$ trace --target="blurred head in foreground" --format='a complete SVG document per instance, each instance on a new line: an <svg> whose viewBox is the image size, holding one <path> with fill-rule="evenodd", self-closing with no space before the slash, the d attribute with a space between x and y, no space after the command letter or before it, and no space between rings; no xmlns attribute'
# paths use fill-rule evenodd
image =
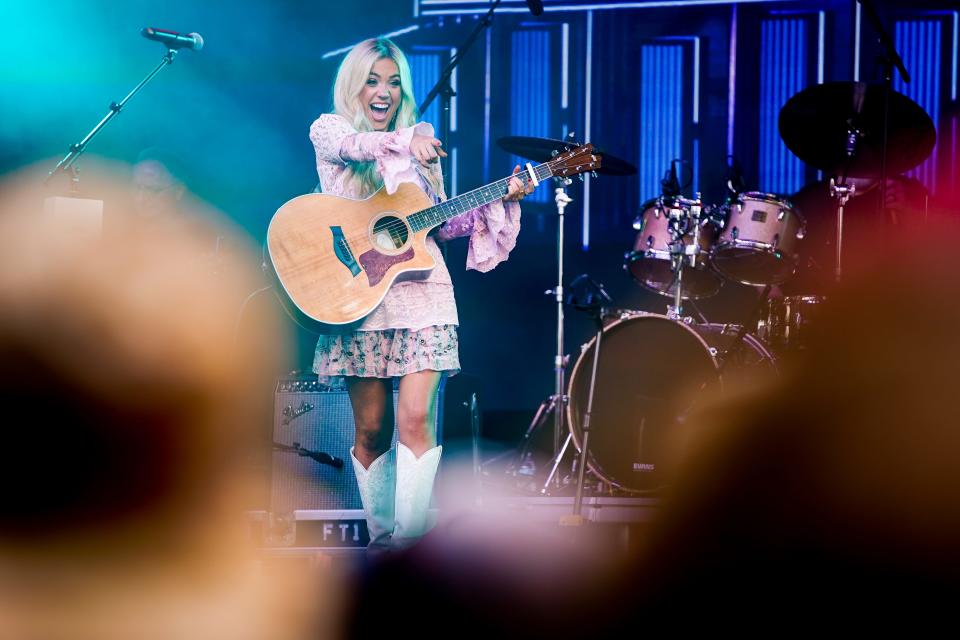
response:
<svg viewBox="0 0 960 640"><path fill-rule="evenodd" d="M955 225L943 224L902 233L900 249L859 257L864 267L834 290L812 333L808 352L775 386L707 409L664 505L657 529L629 594L639 619L667 620L682 610L716 613L728 620L758 622L776 616L786 626L841 616L853 621L866 612L874 624L895 616L906 620L915 614L945 617L944 604L960 583L960 422L957 417L960 364L960 243Z"/></svg>
<svg viewBox="0 0 960 640"><path fill-rule="evenodd" d="M199 637L288 637L284 625L267 624L263 595L249 578L252 561L244 540L243 509L249 507L249 462L257 436L269 422L269 388L285 343L272 316L244 319L257 327L235 339L234 330L241 301L257 285L248 254L237 250L228 267L211 274L195 258L202 249L186 225L144 227L132 222L116 233L82 238L38 213L44 196L38 175L29 172L6 180L0 192L0 398L6 426L0 460L0 617L11 637L80 638ZM117 173L95 170L85 160L85 182L96 186L97 196L115 203L132 202ZM224 222L221 233L236 235Z"/></svg>

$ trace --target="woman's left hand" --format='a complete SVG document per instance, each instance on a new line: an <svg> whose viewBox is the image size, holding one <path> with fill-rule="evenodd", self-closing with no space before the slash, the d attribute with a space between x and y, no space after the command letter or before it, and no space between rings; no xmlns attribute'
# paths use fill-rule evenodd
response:
<svg viewBox="0 0 960 640"><path fill-rule="evenodd" d="M532 179L528 179L526 187L518 177L511 177L508 188L508 193L503 199L504 202L511 202L509 201L519 202L524 196L534 192L534 187ZM513 176L517 176L520 171L520 167L518 164L513 171Z"/></svg>

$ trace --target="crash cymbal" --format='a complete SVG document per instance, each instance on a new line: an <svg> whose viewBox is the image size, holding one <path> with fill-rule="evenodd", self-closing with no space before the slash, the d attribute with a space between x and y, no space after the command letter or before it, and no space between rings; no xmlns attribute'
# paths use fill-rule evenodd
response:
<svg viewBox="0 0 960 640"><path fill-rule="evenodd" d="M884 89L882 85L853 82L831 82L809 87L789 99L779 113L779 132L787 147L804 162L833 175L841 174L848 162L847 149L848 129L852 126L859 132L854 154L845 175L856 177L878 177L880 173L883 139ZM936 132L932 121L923 108L905 95L890 90L887 175L892 176L908 171L923 162L930 154L936 142Z"/></svg>
<svg viewBox="0 0 960 640"><path fill-rule="evenodd" d="M500 148L508 152L535 162L547 162L553 157L554 152L561 153L577 146L577 143L554 139L518 136L510 136L497 139L497 143ZM635 165L600 150L598 152L602 157L602 167L596 170L599 174L620 176L633 175L637 172Z"/></svg>

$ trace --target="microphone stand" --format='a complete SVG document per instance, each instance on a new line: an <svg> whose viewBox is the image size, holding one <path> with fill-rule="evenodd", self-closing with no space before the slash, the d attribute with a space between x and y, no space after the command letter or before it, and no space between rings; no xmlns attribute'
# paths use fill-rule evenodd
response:
<svg viewBox="0 0 960 640"><path fill-rule="evenodd" d="M91 140L117 115L131 98L136 94L165 67L171 64L176 56L177 50L168 48L167 52L159 64L138 84L134 87L120 103L111 102L108 112L101 120L81 141L70 146L67 154L44 179L44 184L48 183L56 175L69 171L71 175L71 192L75 193L78 189L79 179L74 163L82 154Z"/></svg>
<svg viewBox="0 0 960 640"><path fill-rule="evenodd" d="M596 331L593 357L587 403L582 422L582 432L583 436L577 470L578 473L573 513L560 519L561 526L582 526L585 522L582 513L583 492L585 479L585 473L589 458L589 446L591 422L599 359L601 354L601 341L603 336L605 308L602 303L611 303L612 299L600 285L587 276L588 281L598 294L598 298L594 299L588 294L585 300L575 307L588 313L595 323Z"/></svg>
<svg viewBox="0 0 960 640"><path fill-rule="evenodd" d="M442 148L447 149L450 127L450 108L451 100L456 94L452 87L450 80L454 70L459 64L464 54L468 51L482 31L491 25L494 12L502 0L494 0L487 14L482 18L464 43L458 48L456 53L447 65L441 72L439 79L418 108L419 113L423 114L437 96L441 95L443 99L442 106L443 113L440 124L440 139L442 143ZM450 172L445 169L444 176L447 180Z"/></svg>
<svg viewBox="0 0 960 640"><path fill-rule="evenodd" d="M888 148L890 96L892 91L893 69L897 69L905 83L910 83L910 76L901 59L889 34L885 29L872 0L857 0L862 6L868 20L872 25L877 35L878 41L883 50L878 61L883 65L884 87L883 125L882 132L880 178L880 191L878 209L878 214L886 221L887 162Z"/></svg>

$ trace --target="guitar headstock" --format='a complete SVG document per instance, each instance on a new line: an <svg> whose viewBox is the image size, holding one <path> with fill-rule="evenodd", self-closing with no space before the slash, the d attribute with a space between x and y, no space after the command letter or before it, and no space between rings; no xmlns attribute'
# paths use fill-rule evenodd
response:
<svg viewBox="0 0 960 640"><path fill-rule="evenodd" d="M601 167L602 156L594 151L592 143L586 143L559 154L548 161L552 174L559 177L567 177L597 170Z"/></svg>

